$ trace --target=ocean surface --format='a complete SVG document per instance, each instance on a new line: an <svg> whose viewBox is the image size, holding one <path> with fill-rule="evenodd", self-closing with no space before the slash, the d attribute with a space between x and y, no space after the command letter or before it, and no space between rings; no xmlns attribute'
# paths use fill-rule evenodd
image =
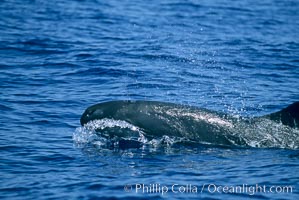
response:
<svg viewBox="0 0 299 200"><path fill-rule="evenodd" d="M299 100L299 0L236 1L232 0L158 0L148 1L134 0L110 1L90 0L0 0L0 199L135 199L299 199L299 147L293 145L257 148L222 147L217 145L172 145L168 143L129 149L105 148L99 145L94 133L81 127L79 119L86 108L96 103L114 100L138 100L161 101L194 106L227 113L237 118L260 116L278 111ZM278 129L275 134L282 134Z"/></svg>

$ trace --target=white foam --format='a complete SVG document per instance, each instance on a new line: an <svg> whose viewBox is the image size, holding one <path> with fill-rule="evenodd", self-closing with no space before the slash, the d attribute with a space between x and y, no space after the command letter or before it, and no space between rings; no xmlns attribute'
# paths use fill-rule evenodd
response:
<svg viewBox="0 0 299 200"><path fill-rule="evenodd" d="M239 124L236 130L239 132L238 134L241 138L245 140L248 145L252 147L273 148L278 148L299 149L299 130L286 126L281 123L278 123L268 119L257 119L253 124L245 125Z"/></svg>
<svg viewBox="0 0 299 200"><path fill-rule="evenodd" d="M99 144L100 141L100 144L107 142L107 139L104 138L97 134L96 133L107 128L113 128L117 127L121 129L128 129L134 132L140 133L139 134L139 136L138 141L142 142L146 142L146 138L145 138L144 134L140 128L129 123L125 121L106 118L103 119L90 121L82 127L78 127L73 134L73 141L78 144L90 143Z"/></svg>

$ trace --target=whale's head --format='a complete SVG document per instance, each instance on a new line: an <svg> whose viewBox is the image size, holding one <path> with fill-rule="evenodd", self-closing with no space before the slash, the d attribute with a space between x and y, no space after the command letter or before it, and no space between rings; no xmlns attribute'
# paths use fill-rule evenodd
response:
<svg viewBox="0 0 299 200"><path fill-rule="evenodd" d="M96 105L92 106L86 109L84 113L83 113L81 117L80 122L82 126L90 121L101 118L103 118L104 111L101 107L100 105Z"/></svg>
<svg viewBox="0 0 299 200"><path fill-rule="evenodd" d="M127 106L133 102L130 101L110 101L112 102L107 102L101 103L91 106L85 110L81 117L80 122L82 126L90 121L98 119L109 118L114 118L116 114L120 112L124 106Z"/></svg>

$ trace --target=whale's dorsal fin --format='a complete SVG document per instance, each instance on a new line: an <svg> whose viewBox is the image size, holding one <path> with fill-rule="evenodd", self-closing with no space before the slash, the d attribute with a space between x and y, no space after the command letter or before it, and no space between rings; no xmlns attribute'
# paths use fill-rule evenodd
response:
<svg viewBox="0 0 299 200"><path fill-rule="evenodd" d="M280 122L285 125L295 128L299 128L299 101L292 104L285 108L280 111L264 116L268 118L269 118L274 121Z"/></svg>

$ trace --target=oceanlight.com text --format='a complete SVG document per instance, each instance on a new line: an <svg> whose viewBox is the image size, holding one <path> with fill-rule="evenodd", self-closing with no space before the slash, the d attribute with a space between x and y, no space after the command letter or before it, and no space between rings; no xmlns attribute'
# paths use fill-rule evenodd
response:
<svg viewBox="0 0 299 200"><path fill-rule="evenodd" d="M243 185L218 185L213 183L200 185L190 184L177 184L165 185L156 183L150 184L145 184L140 183L136 184L128 184L123 187L126 192L130 192L138 194L158 194L165 195L170 193L177 194L196 194L205 193L216 194L214 193L223 194L243 194L254 195L264 193L264 194L268 193L272 194L293 193L295 187L287 185L279 186L281 185L271 185L271 186L255 184L256 185L241 184Z"/></svg>

